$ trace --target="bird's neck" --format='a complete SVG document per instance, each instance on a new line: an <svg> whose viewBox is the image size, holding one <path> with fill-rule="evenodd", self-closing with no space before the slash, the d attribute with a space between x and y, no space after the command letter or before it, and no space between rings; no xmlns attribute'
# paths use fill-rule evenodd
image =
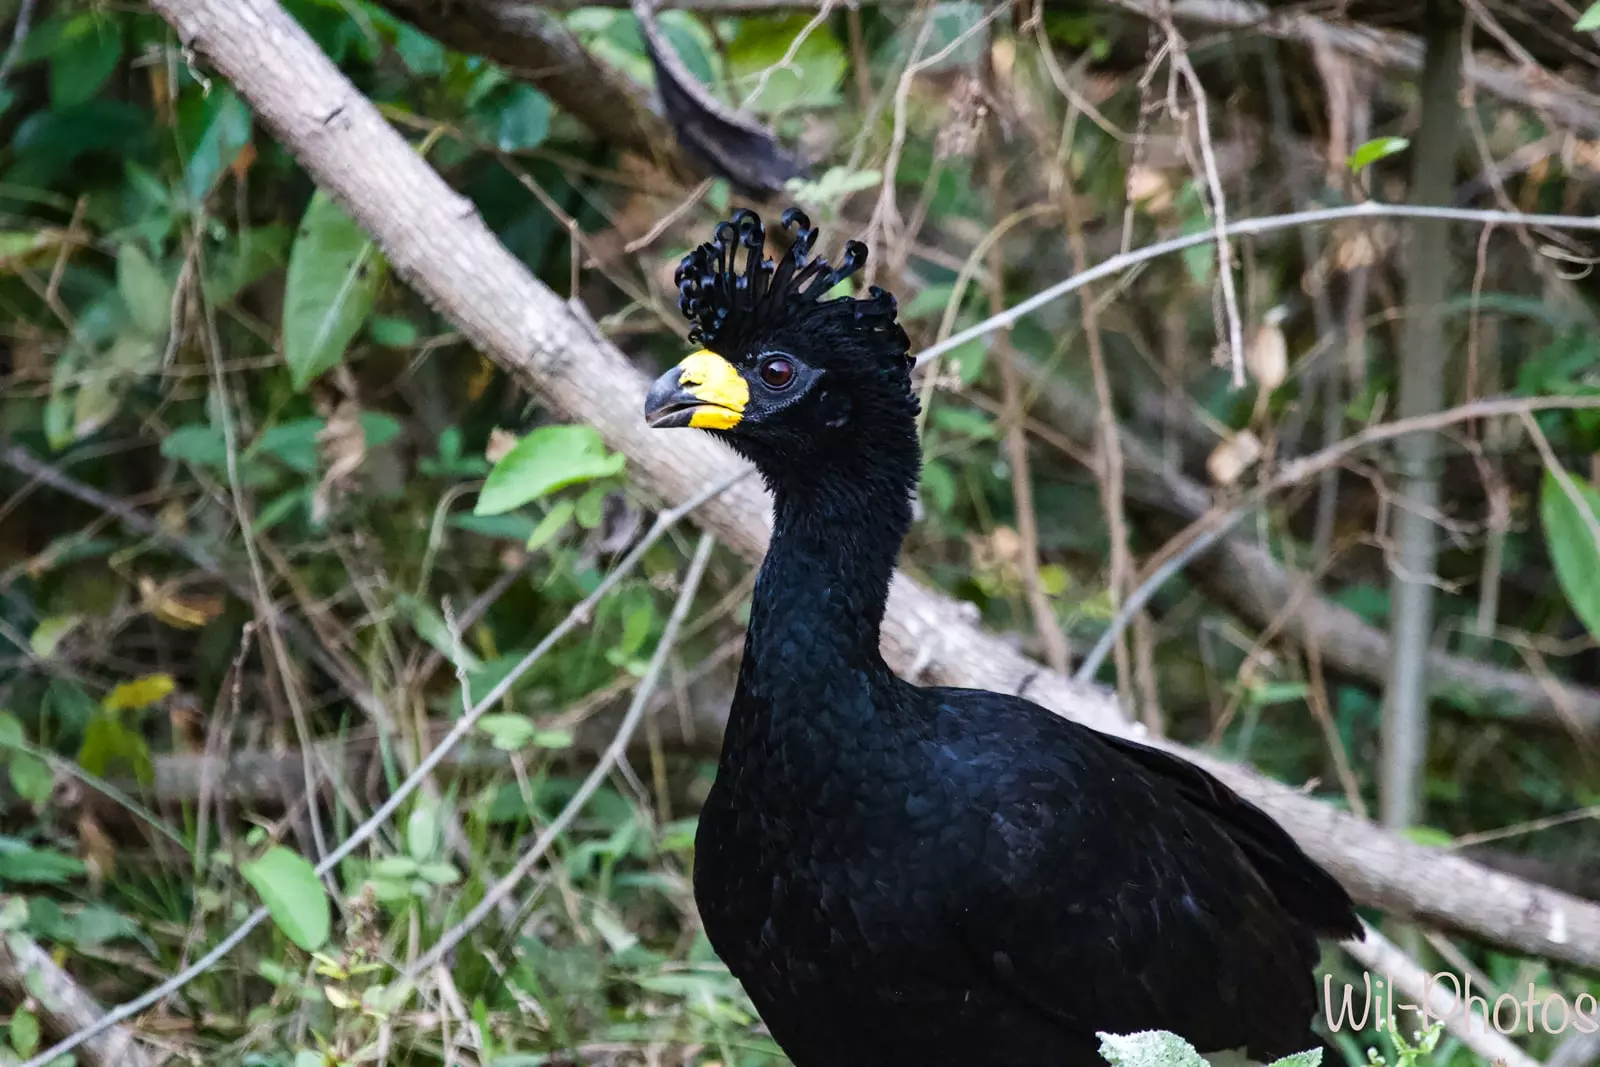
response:
<svg viewBox="0 0 1600 1067"><path fill-rule="evenodd" d="M787 479L775 486L775 531L754 590L746 654L763 673L882 669L878 634L900 546L911 522L910 494L916 478L916 454L897 461L880 454L872 464L853 470L818 471L807 477Z"/></svg>

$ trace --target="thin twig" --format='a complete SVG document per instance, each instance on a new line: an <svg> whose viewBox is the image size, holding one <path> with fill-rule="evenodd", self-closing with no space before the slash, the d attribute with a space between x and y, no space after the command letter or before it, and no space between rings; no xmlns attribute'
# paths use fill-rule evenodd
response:
<svg viewBox="0 0 1600 1067"><path fill-rule="evenodd" d="M1500 398L1476 401L1427 415L1372 427L1323 450L1285 465L1274 477L1255 488L1245 499L1207 512L1170 541L1157 557L1159 561L1119 610L1074 675L1076 681L1087 682L1094 676L1118 635L1167 580L1218 541L1241 520L1263 505L1270 496L1336 465L1357 451L1412 433L1428 432L1469 420L1504 415L1527 415L1539 410L1600 409L1600 397L1554 396L1529 398ZM1593 530L1600 544L1600 525Z"/></svg>
<svg viewBox="0 0 1600 1067"><path fill-rule="evenodd" d="M1227 237L1227 209L1209 129L1209 112L1206 93L1185 48L1185 43L1172 21L1171 1L1167 0L1163 12L1162 25L1168 41L1167 51L1172 65L1187 84L1193 101L1197 139L1199 144L1216 242L1218 273L1225 315L1233 386L1237 389L1245 386L1243 330L1233 269L1232 247Z"/></svg>
<svg viewBox="0 0 1600 1067"><path fill-rule="evenodd" d="M1365 201L1359 204L1291 213L1230 222L1219 232L1211 230L1179 236L1113 257L1037 293L1004 312L957 333L917 353L916 362L919 367L971 341L1011 325L1036 310L1091 283L1149 261L1217 240L1221 237L1264 234L1298 226L1362 218L1394 218L1439 219L1462 222L1537 226L1580 231L1600 231L1600 217L1590 216L1528 214L1490 210L1398 204Z"/></svg>
<svg viewBox="0 0 1600 1067"><path fill-rule="evenodd" d="M3 58L0 58L0 87L2 87L20 57L22 50L30 31L31 21L36 5L36 0L22 0L15 20L12 37Z"/></svg>

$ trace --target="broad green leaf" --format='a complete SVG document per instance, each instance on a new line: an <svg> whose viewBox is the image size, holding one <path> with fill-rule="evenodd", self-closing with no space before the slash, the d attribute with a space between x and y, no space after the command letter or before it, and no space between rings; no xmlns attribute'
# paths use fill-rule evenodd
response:
<svg viewBox="0 0 1600 1067"><path fill-rule="evenodd" d="M147 742L141 734L125 725L115 713L100 711L88 722L77 758L78 763L89 773L108 778L125 776L131 773L138 782L145 783L153 778L153 765Z"/></svg>
<svg viewBox="0 0 1600 1067"><path fill-rule="evenodd" d="M424 881L434 885L448 885L455 884L461 880L461 874L454 865L446 862L437 862L423 865L418 868L417 875Z"/></svg>
<svg viewBox="0 0 1600 1067"><path fill-rule="evenodd" d="M444 74L448 70L447 53L444 47L433 38L412 27L409 23L401 22L397 28L394 44L399 57L412 73L421 77L432 77Z"/></svg>
<svg viewBox="0 0 1600 1067"><path fill-rule="evenodd" d="M392 416L382 412L361 412L359 418L367 448L377 448L396 440L402 432L402 426L399 420Z"/></svg>
<svg viewBox="0 0 1600 1067"><path fill-rule="evenodd" d="M25 1007L19 1007L12 1015L9 1026L9 1038L12 1048L23 1058L29 1058L37 1048L40 1035L40 1025L37 1015Z"/></svg>
<svg viewBox="0 0 1600 1067"><path fill-rule="evenodd" d="M53 655L60 643L83 619L78 613L49 616L41 620L29 639L30 649L37 658L48 659Z"/></svg>
<svg viewBox="0 0 1600 1067"><path fill-rule="evenodd" d="M541 519L530 534L524 547L528 552L536 551L544 547L562 532L574 517L575 505L571 500L563 499L555 502L548 513Z"/></svg>
<svg viewBox="0 0 1600 1067"><path fill-rule="evenodd" d="M84 864L75 857L53 850L36 848L14 837L0 837L0 884L63 885L86 872Z"/></svg>
<svg viewBox="0 0 1600 1067"><path fill-rule="evenodd" d="M393 879L406 879L415 874L418 868L418 864L416 860L408 856L392 856L383 858L372 864L371 875L378 878Z"/></svg>
<svg viewBox="0 0 1600 1067"><path fill-rule="evenodd" d="M544 426L533 431L498 461L488 477L474 509L474 515L482 516L502 514L567 486L617 474L624 468L624 456L606 451L598 432L588 425Z"/></svg>
<svg viewBox="0 0 1600 1067"><path fill-rule="evenodd" d="M87 377L79 386L74 398L72 440L81 440L94 434L107 425L116 414L120 396L111 373L102 370Z"/></svg>
<svg viewBox="0 0 1600 1067"><path fill-rule="evenodd" d="M406 832L407 850L411 858L420 863L430 858L438 845L438 820L435 811L425 803L413 810L407 820Z"/></svg>
<svg viewBox="0 0 1600 1067"><path fill-rule="evenodd" d="M177 428L163 438L160 447L161 454L168 459L221 469L226 468L227 456L224 436L220 428L203 425L189 425Z"/></svg>
<svg viewBox="0 0 1600 1067"><path fill-rule="evenodd" d="M171 675L164 673L155 673L117 685L103 700L102 707L109 712L128 710L141 710L165 698L175 689L175 683Z"/></svg>
<svg viewBox="0 0 1600 1067"><path fill-rule="evenodd" d="M326 427L326 421L319 417L309 417L281 423L264 431L251 448L251 452L269 455L298 472L308 474L316 472L319 458L319 446L318 437Z"/></svg>
<svg viewBox="0 0 1600 1067"><path fill-rule="evenodd" d="M536 148L548 137L552 109L551 102L544 94L528 86L519 84L512 87L505 95L498 109L495 133L497 147L506 152Z"/></svg>
<svg viewBox="0 0 1600 1067"><path fill-rule="evenodd" d="M0 231L0 267L15 263L19 265L34 253L46 251L52 247L52 243L46 235L37 231Z"/></svg>
<svg viewBox="0 0 1600 1067"><path fill-rule="evenodd" d="M482 716L478 722L478 728L490 736L493 747L502 751L515 751L524 747L531 742L539 731L535 723L525 716L506 713L495 713Z"/></svg>
<svg viewBox="0 0 1600 1067"><path fill-rule="evenodd" d="M137 243L129 241L122 244L117 257L117 286L133 322L144 335L154 338L164 337L170 324L172 288L167 282L160 269Z"/></svg>
<svg viewBox="0 0 1600 1067"><path fill-rule="evenodd" d="M1590 5L1579 18L1574 27L1577 31L1585 32L1600 31L1600 1Z"/></svg>
<svg viewBox="0 0 1600 1067"><path fill-rule="evenodd" d="M1447 848L1453 844L1454 838L1446 831L1432 826L1413 826L1405 829L1402 833L1406 838L1418 844L1430 847Z"/></svg>
<svg viewBox="0 0 1600 1067"><path fill-rule="evenodd" d="M1406 150L1409 146L1409 140L1403 137L1389 136L1370 140L1358 147L1348 158L1347 165L1352 172L1359 172L1378 161Z"/></svg>
<svg viewBox="0 0 1600 1067"><path fill-rule="evenodd" d="M117 18L85 13L70 19L50 56L50 87L52 108L63 111L87 102L96 96L114 72L121 57L123 43L121 21Z"/></svg>
<svg viewBox="0 0 1600 1067"><path fill-rule="evenodd" d="M141 376L156 373L160 368L164 349L155 337L138 332L130 332L119 337L101 357L106 366L106 381L111 382L125 375Z"/></svg>
<svg viewBox="0 0 1600 1067"><path fill-rule="evenodd" d="M957 488L954 476L946 465L938 461L929 461L922 467L921 489L926 495L934 511L941 514L949 512L954 505Z"/></svg>
<svg viewBox="0 0 1600 1067"><path fill-rule="evenodd" d="M1164 1031L1145 1031L1127 1035L1098 1034L1101 1040L1100 1054L1114 1067L1208 1067L1207 1062L1191 1045L1178 1035Z"/></svg>
<svg viewBox="0 0 1600 1067"><path fill-rule="evenodd" d="M837 39L824 27L813 28L796 48L795 41L813 20L801 13L786 17L742 19L726 53L735 96L741 104L752 91L761 90L751 106L755 112L769 113L801 106L812 107L834 103L846 65L845 52ZM783 63L792 46L795 54Z"/></svg>
<svg viewBox="0 0 1600 1067"><path fill-rule="evenodd" d="M410 322L404 319L391 316L377 315L368 322L368 335L374 343L388 347L408 347L415 344L418 336L416 327Z"/></svg>
<svg viewBox="0 0 1600 1067"><path fill-rule="evenodd" d="M1559 582L1573 610L1593 636L1600 637L1600 549L1593 527L1600 524L1600 493L1571 477L1547 471L1541 488L1540 511L1546 542ZM1587 520L1572 498L1574 494L1582 500L1589 514ZM1571 495L1562 484L1562 478L1572 490Z"/></svg>
<svg viewBox="0 0 1600 1067"><path fill-rule="evenodd" d="M517 541L526 541L536 529L534 523L524 515L513 514L491 515L459 514L451 517L448 524L453 527L469 531L484 537Z"/></svg>
<svg viewBox="0 0 1600 1067"><path fill-rule="evenodd" d="M13 753L10 757L8 776L13 788L20 797L37 808L48 802L53 788L54 780L53 773L47 763L28 753Z"/></svg>
<svg viewBox="0 0 1600 1067"><path fill-rule="evenodd" d="M191 142L193 147L185 166L184 185L189 197L198 202L204 200L224 170L232 166L250 140L252 118L249 108L229 86L219 85L200 102L197 125L198 131Z"/></svg>
<svg viewBox="0 0 1600 1067"><path fill-rule="evenodd" d="M308 952L316 950L328 941L331 925L330 907L324 887L311 864L292 850L276 845L256 860L241 865L241 874L254 887L279 929L294 943Z"/></svg>
<svg viewBox="0 0 1600 1067"><path fill-rule="evenodd" d="M79 946L88 947L123 939L142 939L143 929L139 922L110 908L100 905L89 905L80 910L71 922L73 942Z"/></svg>
<svg viewBox="0 0 1600 1067"><path fill-rule="evenodd" d="M385 261L358 225L320 189L315 193L303 217L290 254L285 286L283 322L283 349L296 391L302 391L314 380L339 362L372 308L385 271Z"/></svg>
<svg viewBox="0 0 1600 1067"><path fill-rule="evenodd" d="M1272 1062L1267 1067L1320 1067L1323 1059L1323 1049L1315 1048L1286 1056Z"/></svg>

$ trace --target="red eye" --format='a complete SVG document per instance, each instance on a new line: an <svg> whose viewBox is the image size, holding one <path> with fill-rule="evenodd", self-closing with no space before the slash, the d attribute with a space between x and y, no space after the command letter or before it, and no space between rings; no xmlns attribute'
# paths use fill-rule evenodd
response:
<svg viewBox="0 0 1600 1067"><path fill-rule="evenodd" d="M762 363L759 369L760 376L764 384L775 390L781 390L789 386L795 378L795 367L789 360L781 357L773 357Z"/></svg>

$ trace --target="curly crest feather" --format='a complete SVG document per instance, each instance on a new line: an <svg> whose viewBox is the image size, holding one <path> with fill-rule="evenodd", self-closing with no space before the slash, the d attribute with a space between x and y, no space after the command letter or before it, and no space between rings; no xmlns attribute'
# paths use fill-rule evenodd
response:
<svg viewBox="0 0 1600 1067"><path fill-rule="evenodd" d="M817 316L842 320L870 336L883 351L908 360L910 341L896 320L897 304L893 295L873 285L865 298L845 296L825 301L821 298L842 281L857 273L867 260L867 247L859 241L847 241L839 264L809 255L820 233L801 210L792 206L781 215L782 226L796 231L792 245L778 263L764 257L766 233L759 215L744 209L716 227L712 239L684 257L674 277L680 291L680 309L692 324L689 340L726 356L736 354L775 330ZM739 249L746 251L742 272L738 260Z"/></svg>

